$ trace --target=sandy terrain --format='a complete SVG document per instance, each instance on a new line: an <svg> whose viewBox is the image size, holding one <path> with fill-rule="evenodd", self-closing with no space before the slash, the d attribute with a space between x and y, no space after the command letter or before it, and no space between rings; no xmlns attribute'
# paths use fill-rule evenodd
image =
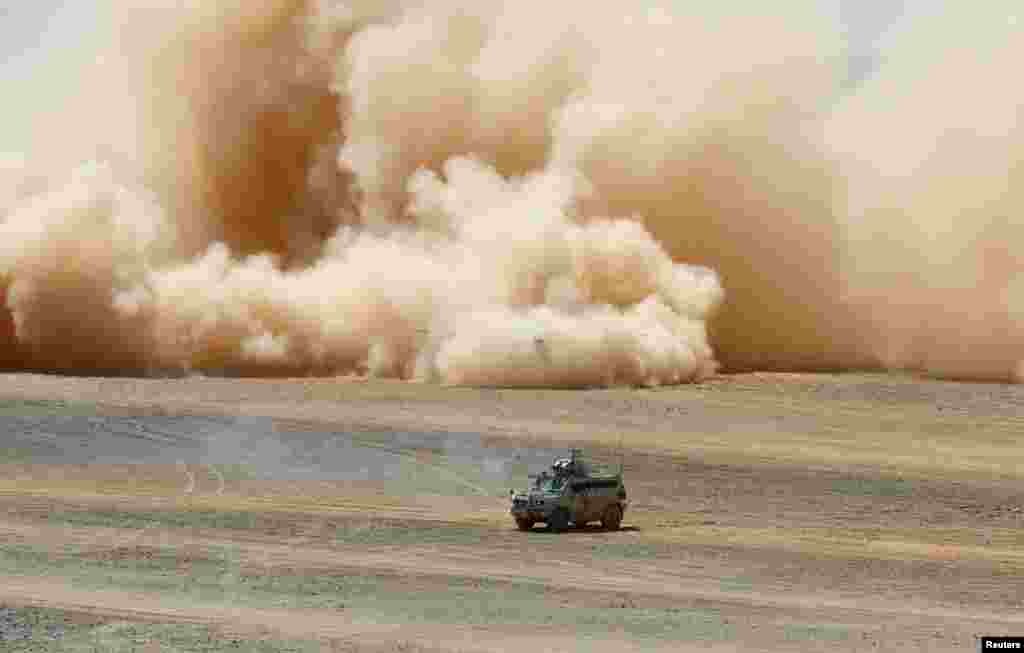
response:
<svg viewBox="0 0 1024 653"><path fill-rule="evenodd" d="M721 378L701 386L653 390L566 391L445 388L388 382L93 379L9 375L0 378L7 455L0 476L0 604L47 606L114 620L199 622L243 637L311 638L330 650L892 650L967 651L979 634L1024 634L1022 457L1015 443L1024 419L1024 390L1013 386L960 384L871 375L746 375ZM614 463L621 436L631 505L621 532L519 533L508 519L506 489L564 445L581 444L600 461ZM203 584L234 569L231 583Z"/></svg>

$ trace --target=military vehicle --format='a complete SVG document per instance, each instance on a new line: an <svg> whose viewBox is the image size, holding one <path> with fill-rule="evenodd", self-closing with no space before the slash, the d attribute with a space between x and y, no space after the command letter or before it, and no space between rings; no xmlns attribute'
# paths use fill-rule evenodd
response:
<svg viewBox="0 0 1024 653"><path fill-rule="evenodd" d="M510 511L519 530L531 530L536 523L545 523L551 531L560 532L567 530L571 524L580 528L591 522L599 521L605 529L615 530L619 528L628 503L622 476L621 464L617 474L595 473L582 458L582 452L578 449L570 449L570 457L556 460L549 471L530 477L534 481L531 488L524 492L510 491L512 506Z"/></svg>

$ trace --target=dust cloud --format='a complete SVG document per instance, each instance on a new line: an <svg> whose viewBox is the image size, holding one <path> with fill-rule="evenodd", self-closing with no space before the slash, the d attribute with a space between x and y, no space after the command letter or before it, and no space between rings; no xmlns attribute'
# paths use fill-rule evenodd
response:
<svg viewBox="0 0 1024 653"><path fill-rule="evenodd" d="M1024 379L1024 197L1024 90L1009 81L1024 55L1024 17L1017 3L1000 0L969 8L958 3L939 4L893 28L879 46L887 61L879 73L839 104L826 125L831 145L844 161L849 193L844 223L845 269L849 287L848 298L869 321L867 331L875 353L887 367L911 369L936 376L1018 382Z"/></svg>
<svg viewBox="0 0 1024 653"><path fill-rule="evenodd" d="M846 61L841 27L827 2L792 0L767 9L756 1L582 3L337 0L187 3L158 0L111 5L107 38L62 107L40 108L34 148L0 160L0 276L7 312L0 312L0 363L11 368L101 374L364 375L474 385L655 385L699 381L719 369L848 369L885 365L974 378L1010 378L1019 356L1021 306L1005 302L1015 271L1011 177L1020 95L1004 83L1018 44L985 60L1005 74L977 74L968 55L929 63L892 107L880 112L870 103L903 72L886 67L856 90L843 89ZM992 133L935 147L934 138L952 120L963 129L1013 130L1015 139ZM963 75L978 101L948 102L950 75ZM909 36L891 52L915 51L918 37ZM961 157L967 140L982 163ZM918 139L904 137L908 120Z"/></svg>

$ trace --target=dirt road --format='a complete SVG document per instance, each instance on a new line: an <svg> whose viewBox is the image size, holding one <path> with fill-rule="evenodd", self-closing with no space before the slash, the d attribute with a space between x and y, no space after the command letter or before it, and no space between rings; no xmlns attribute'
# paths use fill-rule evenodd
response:
<svg viewBox="0 0 1024 653"><path fill-rule="evenodd" d="M973 651L978 634L1024 634L1022 457L1015 446L1024 413L1024 391L1016 387L933 382L871 375L743 375L686 388L582 392L475 390L377 382L83 379L12 375L0 378L6 456L0 479L0 604L54 607L113 620L206 623L223 636L307 638L331 650L896 650ZM506 488L568 444L582 444L598 459L615 462L621 435L631 504L622 532L518 533L506 515Z"/></svg>

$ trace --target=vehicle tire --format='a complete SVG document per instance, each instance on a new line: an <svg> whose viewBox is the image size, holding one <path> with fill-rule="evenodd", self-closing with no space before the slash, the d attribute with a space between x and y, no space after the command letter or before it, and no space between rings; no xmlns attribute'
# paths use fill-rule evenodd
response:
<svg viewBox="0 0 1024 653"><path fill-rule="evenodd" d="M621 508L617 505L610 505L605 511L601 519L602 527L607 530L618 530L620 527L623 515Z"/></svg>
<svg viewBox="0 0 1024 653"><path fill-rule="evenodd" d="M548 519L547 526L553 532L565 532L568 528L570 519L569 514L566 510L561 508L554 511Z"/></svg>
<svg viewBox="0 0 1024 653"><path fill-rule="evenodd" d="M534 521L530 519L526 518L518 518L515 520L518 529L522 531L528 531L532 529L534 525Z"/></svg>

